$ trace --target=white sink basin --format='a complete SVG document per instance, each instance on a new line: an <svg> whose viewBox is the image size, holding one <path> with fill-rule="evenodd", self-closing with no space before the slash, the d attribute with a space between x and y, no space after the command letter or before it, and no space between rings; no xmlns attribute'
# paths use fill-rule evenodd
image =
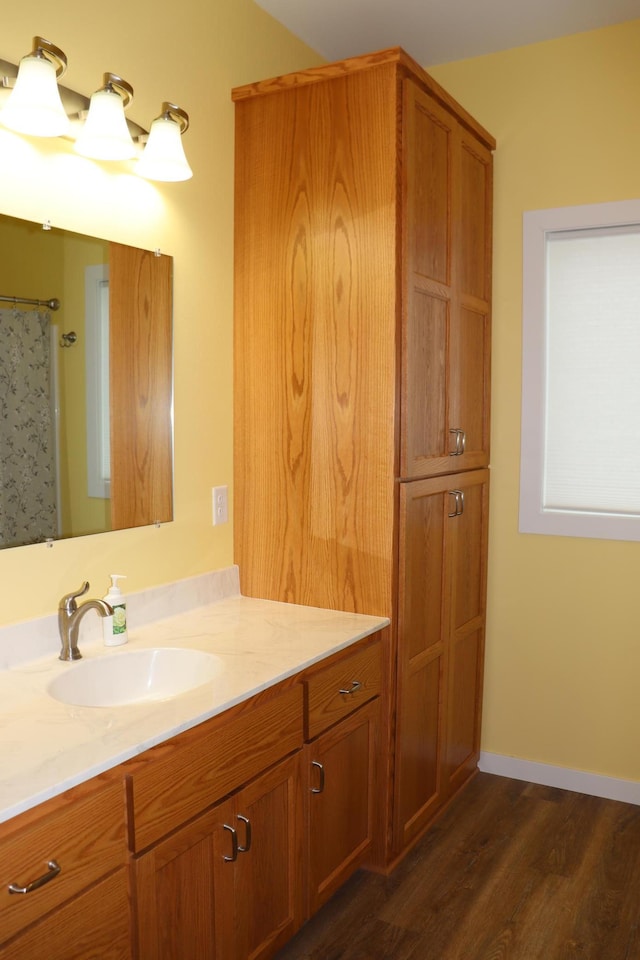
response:
<svg viewBox="0 0 640 960"><path fill-rule="evenodd" d="M67 670L50 682L47 688L49 694L57 700L70 705L108 707L149 701L170 699L204 684L216 677L222 669L222 661L213 654L185 648L155 648L117 653L70 665Z"/></svg>

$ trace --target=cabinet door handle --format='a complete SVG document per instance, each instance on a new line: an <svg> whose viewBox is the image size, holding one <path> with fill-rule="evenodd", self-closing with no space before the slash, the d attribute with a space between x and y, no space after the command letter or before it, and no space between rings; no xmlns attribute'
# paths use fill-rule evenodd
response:
<svg viewBox="0 0 640 960"><path fill-rule="evenodd" d="M232 827L227 824L223 824L223 829L231 833L232 847L232 852L231 856L224 856L224 862L235 862L237 859L239 849L238 844L237 831Z"/></svg>
<svg viewBox="0 0 640 960"><path fill-rule="evenodd" d="M449 431L450 434L455 434L455 449L448 454L451 456L460 456L464 454L466 442L466 435L463 429L457 428L451 428Z"/></svg>
<svg viewBox="0 0 640 960"><path fill-rule="evenodd" d="M246 853L251 849L252 839L251 821L243 815L237 815L237 820L243 822L245 825L245 845L238 845L237 852Z"/></svg>
<svg viewBox="0 0 640 960"><path fill-rule="evenodd" d="M339 693L343 695L352 695L362 688L361 682L357 681L353 681L350 689L343 688L339 689Z"/></svg>
<svg viewBox="0 0 640 960"><path fill-rule="evenodd" d="M11 894L27 894L40 888L51 881L61 872L61 868L55 859L47 862L48 872L25 886L20 886L19 884L11 883L8 886L8 892Z"/></svg>
<svg viewBox="0 0 640 960"><path fill-rule="evenodd" d="M464 492L460 490L449 490L449 495L455 497L455 504L453 512L448 512L448 517L452 518L463 515L464 509Z"/></svg>
<svg viewBox="0 0 640 960"><path fill-rule="evenodd" d="M312 766L318 769L320 773L319 782L319 787L311 787L311 794L319 794L323 793L325 785L325 773L323 764L317 761L312 761Z"/></svg>

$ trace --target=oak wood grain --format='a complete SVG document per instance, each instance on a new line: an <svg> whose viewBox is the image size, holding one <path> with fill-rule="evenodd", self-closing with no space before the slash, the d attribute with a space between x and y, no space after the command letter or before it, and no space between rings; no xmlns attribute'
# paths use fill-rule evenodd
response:
<svg viewBox="0 0 640 960"><path fill-rule="evenodd" d="M323 669L311 672L305 676L305 739L312 739L329 727L380 693L382 684L382 643L379 641L369 644ZM339 691L350 691L343 694Z"/></svg>
<svg viewBox="0 0 640 960"><path fill-rule="evenodd" d="M309 816L307 835L308 863L308 912L311 916L335 892L366 858L376 840L377 815L379 791L378 736L380 704L377 698L355 712L305 747ZM319 790L319 771L313 764L322 764L322 791L313 793L312 789Z"/></svg>
<svg viewBox="0 0 640 960"><path fill-rule="evenodd" d="M14 935L21 929L71 898L100 878L126 862L125 803L122 777L99 779L75 788L0 826L0 943ZM61 869L60 873L44 886L27 895L11 894L8 889L10 883L24 886L47 873L47 863L56 860Z"/></svg>
<svg viewBox="0 0 640 960"><path fill-rule="evenodd" d="M472 132L492 151L496 147L495 138L473 117L426 71L400 47L393 47L368 54L359 56L269 79L251 83L235 88L232 92L232 99L236 101L252 97L284 91L292 87L320 82L352 73L369 70L387 64L399 64L409 74L419 78L421 83L438 101L461 119L464 124Z"/></svg>
<svg viewBox="0 0 640 960"><path fill-rule="evenodd" d="M303 737L302 686L297 685L250 701L250 707L243 704L204 724L146 752L141 759L128 767L129 788L133 806L132 843L135 850L140 851L258 774L268 766L301 746Z"/></svg>
<svg viewBox="0 0 640 960"><path fill-rule="evenodd" d="M118 244L112 242L109 246L110 343L111 474L111 521L113 530L172 520L172 336L171 257Z"/></svg>
<svg viewBox="0 0 640 960"><path fill-rule="evenodd" d="M239 101L236 106L235 527L235 553L244 594L383 615L391 609L395 456L396 302L396 90L392 66L336 78L332 82L296 88L284 95Z"/></svg>
<svg viewBox="0 0 640 960"><path fill-rule="evenodd" d="M127 887L127 871L122 868L47 916L4 947L0 947L0 960L107 960L131 960L132 956Z"/></svg>

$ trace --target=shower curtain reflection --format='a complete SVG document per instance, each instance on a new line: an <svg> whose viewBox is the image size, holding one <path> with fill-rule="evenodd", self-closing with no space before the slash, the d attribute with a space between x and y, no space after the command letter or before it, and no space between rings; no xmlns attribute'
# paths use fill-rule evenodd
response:
<svg viewBox="0 0 640 960"><path fill-rule="evenodd" d="M40 542L57 536L55 443L52 419L49 314L32 310L0 309L0 547Z"/></svg>

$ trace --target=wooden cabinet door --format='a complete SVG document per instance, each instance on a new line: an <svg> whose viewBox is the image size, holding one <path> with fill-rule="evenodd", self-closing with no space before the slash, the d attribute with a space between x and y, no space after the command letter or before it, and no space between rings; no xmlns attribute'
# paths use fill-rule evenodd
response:
<svg viewBox="0 0 640 960"><path fill-rule="evenodd" d="M138 940L138 954L141 960L228 960L235 956L233 941L233 843L234 815L231 801L226 801L181 828L134 861L135 894Z"/></svg>
<svg viewBox="0 0 640 960"><path fill-rule="evenodd" d="M414 478L466 470L489 464L489 403L491 204L492 154L461 127L454 117L408 79L404 88L403 117L403 299L403 321L401 411L400 477Z"/></svg>
<svg viewBox="0 0 640 960"><path fill-rule="evenodd" d="M235 866L234 901L236 952L221 958L227 960L233 956L240 960L263 960L270 957L290 939L303 923L304 898L302 781L300 769L302 750L250 783L234 797L234 822L237 830L240 850Z"/></svg>
<svg viewBox="0 0 640 960"><path fill-rule="evenodd" d="M441 756L444 722L445 640L443 595L445 580L445 543L449 497L447 484L439 478L400 484L400 523L398 637L398 704L395 758L396 768L394 810L394 848L399 851L419 833L438 807L441 799Z"/></svg>
<svg viewBox="0 0 640 960"><path fill-rule="evenodd" d="M476 768L479 753L485 632L487 533L489 494L489 470L482 470L456 476L455 481L462 498L457 516L450 519L446 544L447 558L445 592L445 623L448 639L447 662L447 710L444 761L444 791L448 796L455 792Z"/></svg>
<svg viewBox="0 0 640 960"><path fill-rule="evenodd" d="M298 929L303 919L301 751L275 766L227 800L193 820L142 855L134 862L139 955L142 960L262 960L273 955Z"/></svg>
<svg viewBox="0 0 640 960"><path fill-rule="evenodd" d="M455 433L450 433L456 455L451 458L449 472L473 469L487 466L489 461L490 361L491 335L490 322L492 231L492 153L459 125L455 141L455 186L452 199L454 220L453 239L454 300L449 349L449 430L462 430L462 436L457 440ZM456 441L461 452L455 451Z"/></svg>
<svg viewBox="0 0 640 960"><path fill-rule="evenodd" d="M377 763L379 712L379 702L377 698L350 715L305 747L309 811L308 830L308 912L311 916L362 863L373 844L376 818Z"/></svg>
<svg viewBox="0 0 640 960"><path fill-rule="evenodd" d="M398 713L396 737L396 778L394 835L395 849L402 849L427 824L440 804L453 793L475 769L479 746L485 611L488 494L488 469L401 484L400 511L400 581L398 679Z"/></svg>

